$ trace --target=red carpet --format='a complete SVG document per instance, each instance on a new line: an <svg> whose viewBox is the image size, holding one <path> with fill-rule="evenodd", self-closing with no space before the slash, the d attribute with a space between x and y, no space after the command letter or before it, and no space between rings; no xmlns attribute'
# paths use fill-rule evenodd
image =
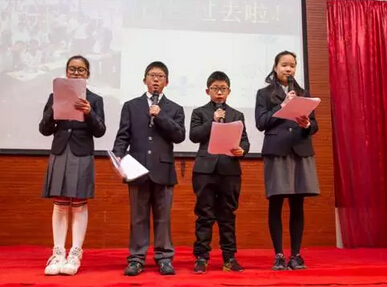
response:
<svg viewBox="0 0 387 287"><path fill-rule="evenodd" d="M343 250L331 248L315 248L303 250L303 256L309 269L298 271L289 271L275 272L270 270L273 258L272 250L240 250L237 257L246 270L241 273L225 273L221 271L222 264L220 250L213 251L208 273L204 275L192 275L193 259L190 248L185 247L177 248L174 264L177 274L176 276L160 276L152 258L152 250L149 254L145 271L137 277L131 277L123 276L123 271L126 266L127 249L89 249L85 250L81 268L76 276L58 276L48 277L43 274L45 263L51 252L50 248L44 247L17 246L7 247L2 246L0 250L0 286L43 286L47 287L66 286L110 286L114 287L125 286L182 286L186 287L203 286L387 286L387 249L357 249Z"/></svg>

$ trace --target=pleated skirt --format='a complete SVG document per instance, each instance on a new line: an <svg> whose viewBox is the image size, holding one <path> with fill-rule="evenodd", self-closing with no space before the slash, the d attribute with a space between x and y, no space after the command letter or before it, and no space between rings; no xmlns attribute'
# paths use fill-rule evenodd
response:
<svg viewBox="0 0 387 287"><path fill-rule="evenodd" d="M94 158L92 155L84 156L77 156L73 154L68 144L63 153L59 155L52 154L49 156L48 165L42 190L42 197L46 198L53 197L64 197L85 199L94 197L95 185L95 175Z"/></svg>
<svg viewBox="0 0 387 287"><path fill-rule="evenodd" d="M314 156L305 157L301 157L293 153L287 156L264 156L264 172L265 190L267 198L276 195L286 195L301 194L305 196L314 196L320 194L319 184L318 181Z"/></svg>

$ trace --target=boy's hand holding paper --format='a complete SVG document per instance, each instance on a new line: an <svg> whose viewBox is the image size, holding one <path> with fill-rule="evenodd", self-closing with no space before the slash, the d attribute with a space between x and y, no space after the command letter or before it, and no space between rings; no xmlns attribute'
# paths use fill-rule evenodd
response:
<svg viewBox="0 0 387 287"><path fill-rule="evenodd" d="M109 151L107 151L113 165L120 175L127 181L132 181L150 172L149 171L148 169L147 169L142 165L134 158L128 154L126 155L121 159L120 158L115 156L113 152Z"/></svg>
<svg viewBox="0 0 387 287"><path fill-rule="evenodd" d="M241 156L240 154L242 151L242 156L244 151L240 147L240 143L243 130L243 122L239 121L228 123L223 123L213 122L212 125L211 133L208 148L208 153L213 154L221 154L231 156Z"/></svg>

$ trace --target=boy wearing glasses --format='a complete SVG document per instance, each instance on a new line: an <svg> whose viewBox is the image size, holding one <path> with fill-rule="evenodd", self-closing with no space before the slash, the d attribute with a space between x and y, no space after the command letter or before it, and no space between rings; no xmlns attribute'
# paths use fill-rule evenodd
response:
<svg viewBox="0 0 387 287"><path fill-rule="evenodd" d="M230 80L226 74L217 70L208 77L206 93L210 96L211 101L205 105L193 110L190 127L190 141L200 144L195 160L192 179L194 192L196 197L195 213L197 217L195 228L196 239L193 249L193 253L196 258L194 269L194 273L201 274L206 273L212 236L212 227L216 220L219 227L220 245L224 262L223 271L244 271L235 258L236 248L235 223L235 212L237 208L241 185L241 170L239 159L248 153L250 146L245 128L243 130L239 148L231 151L234 156L220 155L212 155L207 152L213 122L223 122L244 121L244 115L226 104L226 100L230 93Z"/></svg>
<svg viewBox="0 0 387 287"><path fill-rule="evenodd" d="M175 249L172 245L170 225L170 214L172 202L173 188L177 181L173 153L173 145L185 140L184 112L182 107L169 99L163 94L163 89L168 85L168 67L161 62L153 62L146 68L143 81L148 91L141 96L126 102L122 108L120 125L114 145L113 152L117 157L122 158L126 153L129 146L129 154L137 160L149 170L149 174L127 184L129 188L131 218L130 229L130 240L128 262L124 275L135 276L143 271L147 250L149 245L150 227L150 212L152 208L154 231L154 258L162 275L174 275L175 271L172 264Z"/></svg>

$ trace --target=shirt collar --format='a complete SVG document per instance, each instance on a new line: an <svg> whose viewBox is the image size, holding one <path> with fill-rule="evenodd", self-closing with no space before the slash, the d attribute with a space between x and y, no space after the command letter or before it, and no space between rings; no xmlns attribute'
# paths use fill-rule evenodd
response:
<svg viewBox="0 0 387 287"><path fill-rule="evenodd" d="M216 103L211 100L210 102L214 110L216 110L218 105L220 105ZM222 109L224 109L224 111L227 107L226 103L225 101L222 105L221 103Z"/></svg>
<svg viewBox="0 0 387 287"><path fill-rule="evenodd" d="M285 86L281 84L280 85L286 95L288 92L288 86Z"/></svg>
<svg viewBox="0 0 387 287"><path fill-rule="evenodd" d="M146 95L149 100L153 99L152 98L152 94L150 92L146 92ZM159 100L158 98L159 102L164 94L162 93L159 94Z"/></svg>

